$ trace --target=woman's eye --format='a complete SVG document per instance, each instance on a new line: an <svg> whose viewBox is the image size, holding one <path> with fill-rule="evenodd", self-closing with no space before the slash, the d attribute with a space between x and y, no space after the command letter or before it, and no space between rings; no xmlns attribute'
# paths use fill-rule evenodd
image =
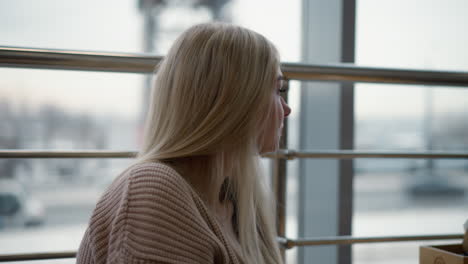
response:
<svg viewBox="0 0 468 264"><path fill-rule="evenodd" d="M288 91L288 84L286 80L285 80L283 76L279 76L281 77L278 77L278 84L277 82L278 87L277 92L278 94L283 93L287 93Z"/></svg>
<svg viewBox="0 0 468 264"><path fill-rule="evenodd" d="M279 91L277 92L281 93L285 93L289 90L285 87L283 87L277 90Z"/></svg>
<svg viewBox="0 0 468 264"><path fill-rule="evenodd" d="M288 92L288 88L289 88L287 84L286 83L282 83L282 85L278 88L278 92L281 93L286 93Z"/></svg>

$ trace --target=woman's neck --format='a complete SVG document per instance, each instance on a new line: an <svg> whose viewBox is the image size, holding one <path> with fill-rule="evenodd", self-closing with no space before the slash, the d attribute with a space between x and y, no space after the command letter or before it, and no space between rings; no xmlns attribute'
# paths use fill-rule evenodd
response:
<svg viewBox="0 0 468 264"><path fill-rule="evenodd" d="M219 198L223 191L223 184L230 176L230 172L225 161L217 161L213 158L204 156L183 158L170 162L183 178L184 177L204 201L210 209L217 211L222 204L223 201ZM222 165L222 169L219 173L214 170L215 166L219 166Z"/></svg>

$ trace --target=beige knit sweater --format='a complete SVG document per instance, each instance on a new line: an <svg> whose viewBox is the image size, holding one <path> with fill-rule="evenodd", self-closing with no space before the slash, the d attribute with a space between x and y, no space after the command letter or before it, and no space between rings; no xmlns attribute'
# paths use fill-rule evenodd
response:
<svg viewBox="0 0 468 264"><path fill-rule="evenodd" d="M93 213L77 254L77 263L146 263L227 263L234 264L241 263L234 252L233 245L229 244L217 220L209 212L201 199L190 185L174 170L168 166L160 163L149 163L134 166L118 177L100 199Z"/></svg>

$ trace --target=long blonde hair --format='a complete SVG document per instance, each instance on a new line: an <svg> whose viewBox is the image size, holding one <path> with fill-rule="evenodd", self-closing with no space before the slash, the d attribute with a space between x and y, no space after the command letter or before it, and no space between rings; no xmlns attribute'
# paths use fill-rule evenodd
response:
<svg viewBox="0 0 468 264"><path fill-rule="evenodd" d="M212 186L223 178L227 162L231 168L229 190L237 208L237 230L243 258L247 263L282 263L276 238L275 211L271 191L262 174L259 164L259 145L260 135L271 109L271 96L275 86L276 77L279 66L279 58L275 47L262 35L242 27L220 23L210 23L193 26L183 33L175 42L157 70L152 93L141 150L138 157L138 162L159 161L168 161L193 157L206 157L209 170L206 174L206 183Z"/></svg>

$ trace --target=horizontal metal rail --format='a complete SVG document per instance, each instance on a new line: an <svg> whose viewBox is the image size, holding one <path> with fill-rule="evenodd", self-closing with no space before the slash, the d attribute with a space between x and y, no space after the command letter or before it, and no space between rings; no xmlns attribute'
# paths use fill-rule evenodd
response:
<svg viewBox="0 0 468 264"><path fill-rule="evenodd" d="M285 248L290 249L294 247L305 246L333 245L338 245L364 243L374 243L393 242L416 241L439 240L450 240L463 239L464 235L462 234L448 234L446 235L429 235L407 236L394 236L372 237L356 237L348 236L326 237L309 238L293 239L286 239L280 240L280 244L281 242Z"/></svg>
<svg viewBox="0 0 468 264"><path fill-rule="evenodd" d="M298 151L286 149L271 153L265 154L264 157L278 158L282 158L290 160L298 158L310 158L333 159L345 159L368 158L381 158L404 159L468 159L468 152L449 152L441 151L419 152L382 151L372 151L350 150L334 150Z"/></svg>
<svg viewBox="0 0 468 264"><path fill-rule="evenodd" d="M306 151L284 150L280 150L276 152L261 155L266 158L278 158L291 160L298 158L343 159L372 158L412 159L468 159L468 152L382 152L342 150ZM133 158L137 156L137 151L114 151L92 150L22 150L0 149L0 158L4 159L9 158Z"/></svg>
<svg viewBox="0 0 468 264"><path fill-rule="evenodd" d="M76 256L76 251L68 251L64 252L60 252L40 253L36 253L16 254L0 255L0 262L20 261L37 260L56 259L71 258L75 258Z"/></svg>
<svg viewBox="0 0 468 264"><path fill-rule="evenodd" d="M161 61L162 57L137 54L98 52L70 51L62 50L42 49L32 48L0 47L0 66L5 67L33 68L46 69L80 70L89 71L123 72L134 73L150 73L154 71L155 65Z"/></svg>
<svg viewBox="0 0 468 264"><path fill-rule="evenodd" d="M98 71L140 73L150 73L154 71L156 66L161 60L162 56L151 56L147 54L140 54L97 52L73 51L31 48L5 47L0 47L0 67L40 68L45 69L52 69ZM463 86L468 87L468 72L401 69L366 67L356 66L352 64L344 64L322 65L291 63L282 63L283 74L289 79L319 81L340 81L361 82L407 84L416 84L446 86Z"/></svg>
<svg viewBox="0 0 468 264"><path fill-rule="evenodd" d="M7 158L135 158L138 152L134 151L113 151L91 150L0 150L0 158L6 159Z"/></svg>
<svg viewBox="0 0 468 264"><path fill-rule="evenodd" d="M376 83L424 85L447 86L457 86L468 87L468 72L458 72L405 69L383 68L355 66L354 64L348 64L320 65L306 64L284 63L281 68L287 78L295 80L326 81L338 81L357 82Z"/></svg>
<svg viewBox="0 0 468 264"><path fill-rule="evenodd" d="M463 234L450 234L446 235L430 235L408 236L399 236L377 237L353 237L349 236L327 237L308 239L296 239L278 238L278 242L287 249L302 246L309 246L330 245L345 244L368 243L398 242L413 241L443 240L450 240L463 239ZM66 252L34 253L22 254L16 254L0 255L0 262L15 261L37 260L67 258L72 258L76 257L76 251L68 251Z"/></svg>

